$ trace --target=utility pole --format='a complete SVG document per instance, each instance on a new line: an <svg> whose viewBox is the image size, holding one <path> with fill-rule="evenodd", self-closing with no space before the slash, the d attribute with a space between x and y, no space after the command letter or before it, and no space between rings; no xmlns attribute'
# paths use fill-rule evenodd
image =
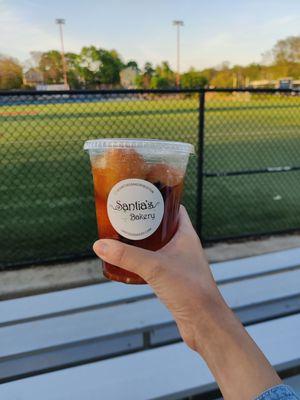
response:
<svg viewBox="0 0 300 400"><path fill-rule="evenodd" d="M181 20L174 20L173 23L174 26L176 26L177 34L177 64L176 81L176 85L178 89L180 86L180 27L184 25L183 21Z"/></svg>
<svg viewBox="0 0 300 400"><path fill-rule="evenodd" d="M62 58L63 74L64 85L66 86L68 85L67 78L67 70L65 56L64 48L63 33L62 25L66 24L65 23L65 19L57 18L56 21L55 21L57 25L59 25L60 36L61 44L61 54Z"/></svg>

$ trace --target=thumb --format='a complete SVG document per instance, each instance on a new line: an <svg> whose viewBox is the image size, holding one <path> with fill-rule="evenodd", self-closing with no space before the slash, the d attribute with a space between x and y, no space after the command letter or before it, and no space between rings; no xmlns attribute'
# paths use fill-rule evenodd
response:
<svg viewBox="0 0 300 400"><path fill-rule="evenodd" d="M147 281L154 275L155 275L161 264L160 259L161 255L157 252L144 249L129 245L113 239L102 239L95 242L93 248L94 252L102 259L107 262L116 266L120 267L137 274Z"/></svg>

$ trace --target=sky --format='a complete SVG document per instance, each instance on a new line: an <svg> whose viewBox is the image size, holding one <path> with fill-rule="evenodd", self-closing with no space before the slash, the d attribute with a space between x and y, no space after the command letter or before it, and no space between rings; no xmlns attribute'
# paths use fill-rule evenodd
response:
<svg viewBox="0 0 300 400"><path fill-rule="evenodd" d="M245 64L261 61L263 53L271 49L278 39L300 34L300 0L120 0L0 0L0 53L16 57L22 62L29 58L30 51L43 51L60 48L58 29L54 18L66 18L66 24L64 28L65 50L78 52L85 45L93 45L108 49L116 49L125 61L135 59L141 67L147 60L155 64L165 60L169 61L174 70L176 65L176 32L171 20L178 19L185 21L181 33L181 71L187 70L192 66L198 69L219 65L224 61L228 61L232 64Z"/></svg>

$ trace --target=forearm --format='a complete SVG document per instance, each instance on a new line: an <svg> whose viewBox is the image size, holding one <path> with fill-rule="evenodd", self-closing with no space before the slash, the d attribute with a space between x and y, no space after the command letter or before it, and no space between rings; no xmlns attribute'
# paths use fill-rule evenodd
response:
<svg viewBox="0 0 300 400"><path fill-rule="evenodd" d="M225 400L249 400L254 399L262 392L268 388L281 383L280 379L263 354L225 303L221 297L209 304L205 309L205 314L201 316L202 321L198 321L196 350L205 360L216 379Z"/></svg>
<svg viewBox="0 0 300 400"><path fill-rule="evenodd" d="M156 294L172 313L184 341L204 358L215 377L218 384L226 400L253 400L266 389L281 383L279 378L264 356L225 303L217 288L198 238L184 208L180 207L179 228L171 241L161 250L154 252L133 246L114 240L104 239L96 243L94 247L96 253L105 261L128 270L139 275L151 285Z"/></svg>

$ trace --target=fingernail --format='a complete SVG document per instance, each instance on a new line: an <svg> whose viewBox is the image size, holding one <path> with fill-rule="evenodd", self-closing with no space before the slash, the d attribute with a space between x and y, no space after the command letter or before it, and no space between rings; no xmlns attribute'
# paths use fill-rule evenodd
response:
<svg viewBox="0 0 300 400"><path fill-rule="evenodd" d="M108 247L109 247L107 243L103 242L100 240L94 243L94 248L97 253L101 255L105 255L107 253L108 249Z"/></svg>

